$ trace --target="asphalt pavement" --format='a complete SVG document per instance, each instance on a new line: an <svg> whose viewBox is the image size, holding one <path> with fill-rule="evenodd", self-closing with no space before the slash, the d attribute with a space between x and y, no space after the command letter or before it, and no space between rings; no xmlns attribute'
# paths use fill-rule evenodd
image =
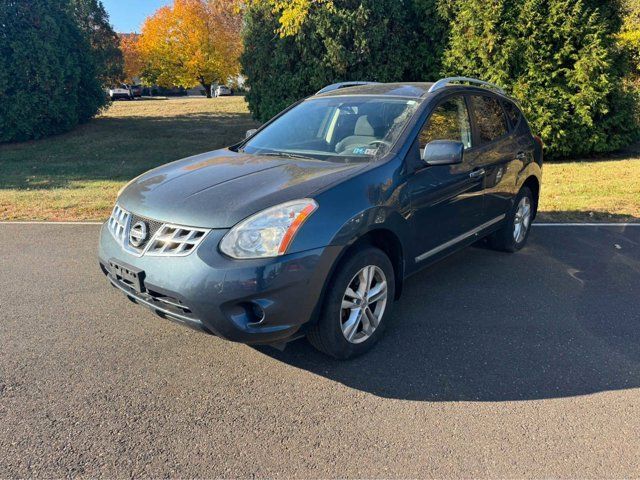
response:
<svg viewBox="0 0 640 480"><path fill-rule="evenodd" d="M396 477L640 477L640 227L535 227L526 250L512 256L474 245L409 280L383 340L372 353L348 362L334 361L314 351L304 339L291 344L284 352L229 343L164 320L133 304L108 285L96 265L97 226L90 225L0 225L0 477Z"/></svg>

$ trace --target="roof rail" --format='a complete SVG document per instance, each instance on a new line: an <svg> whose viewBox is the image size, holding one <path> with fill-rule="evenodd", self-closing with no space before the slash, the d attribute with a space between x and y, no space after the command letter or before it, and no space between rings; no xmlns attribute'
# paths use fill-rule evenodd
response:
<svg viewBox="0 0 640 480"><path fill-rule="evenodd" d="M379 82L357 81L350 81L346 82L342 82L329 85L314 94L317 95L344 88L356 86L367 85L379 84Z"/></svg>
<svg viewBox="0 0 640 480"><path fill-rule="evenodd" d="M444 78L439 80L429 89L429 93L431 93L446 87L451 83L456 82L465 82L473 84L485 86L493 89L506 96L506 93L503 89L496 85L492 83L472 78L462 77L450 77L448 78Z"/></svg>

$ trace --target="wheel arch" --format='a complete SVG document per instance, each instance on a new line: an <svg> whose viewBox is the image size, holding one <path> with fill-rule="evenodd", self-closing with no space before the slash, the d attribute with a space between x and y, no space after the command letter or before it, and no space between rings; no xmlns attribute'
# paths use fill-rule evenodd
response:
<svg viewBox="0 0 640 480"><path fill-rule="evenodd" d="M539 180L536 175L531 175L523 182L523 187L528 187L531 191L533 196L534 204L534 214L533 216L534 220L537 215L539 202L540 190L541 185Z"/></svg>
<svg viewBox="0 0 640 480"><path fill-rule="evenodd" d="M394 269L395 291L394 299L398 300L401 295L403 286L405 270L405 257L403 245L398 235L391 230L383 227L372 229L355 239L344 248L334 263L328 278L331 279L339 267L349 255L351 253L366 246L372 246L380 249L387 255L391 262Z"/></svg>

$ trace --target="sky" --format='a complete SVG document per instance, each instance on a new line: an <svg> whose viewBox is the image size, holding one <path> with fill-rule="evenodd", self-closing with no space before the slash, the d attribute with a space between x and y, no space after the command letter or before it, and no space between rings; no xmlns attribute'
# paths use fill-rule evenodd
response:
<svg viewBox="0 0 640 480"><path fill-rule="evenodd" d="M172 3L172 0L101 0L109 15L110 21L116 32L123 33L140 32L141 26L147 16L152 15L158 8Z"/></svg>

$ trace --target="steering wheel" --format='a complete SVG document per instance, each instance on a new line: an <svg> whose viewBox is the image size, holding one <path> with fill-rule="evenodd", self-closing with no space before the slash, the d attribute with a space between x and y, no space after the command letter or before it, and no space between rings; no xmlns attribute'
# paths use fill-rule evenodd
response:
<svg viewBox="0 0 640 480"><path fill-rule="evenodd" d="M383 145L387 145L385 146L391 147L392 145L391 143L385 140L374 140L368 144L368 146Z"/></svg>

